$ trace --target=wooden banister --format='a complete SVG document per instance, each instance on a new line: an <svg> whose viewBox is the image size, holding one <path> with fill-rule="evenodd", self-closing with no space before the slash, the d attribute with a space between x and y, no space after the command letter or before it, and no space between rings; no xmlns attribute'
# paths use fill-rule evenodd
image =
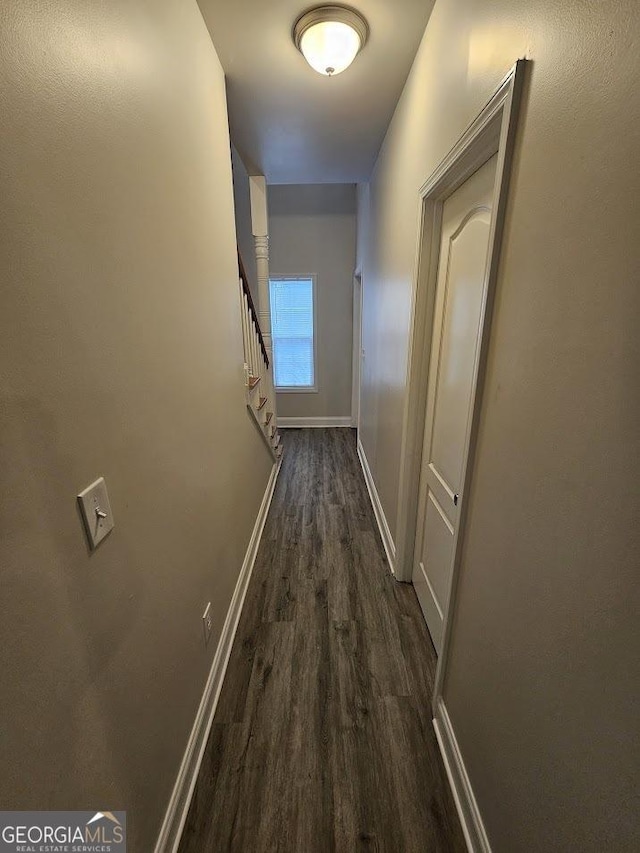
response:
<svg viewBox="0 0 640 853"><path fill-rule="evenodd" d="M255 327L258 337L263 357L267 368L269 367L269 361L265 344L260 326L257 312L253 300L249 286L248 280L239 250L238 251L238 260L239 272L242 284L243 291L246 296L252 321Z"/></svg>

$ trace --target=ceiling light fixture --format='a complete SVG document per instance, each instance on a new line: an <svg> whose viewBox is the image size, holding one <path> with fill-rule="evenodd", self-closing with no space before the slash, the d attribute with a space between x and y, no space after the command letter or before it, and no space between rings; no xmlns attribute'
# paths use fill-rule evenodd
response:
<svg viewBox="0 0 640 853"><path fill-rule="evenodd" d="M366 42L368 35L368 26L366 20L356 11L348 7L334 5L316 7L300 15L293 28L293 38L296 46L301 52L311 67L319 73L328 76L334 76L345 70L353 61Z"/></svg>

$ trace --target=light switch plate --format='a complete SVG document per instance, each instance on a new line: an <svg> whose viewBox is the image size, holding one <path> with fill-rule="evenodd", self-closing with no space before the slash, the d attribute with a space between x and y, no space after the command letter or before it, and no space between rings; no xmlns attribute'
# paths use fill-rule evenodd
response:
<svg viewBox="0 0 640 853"><path fill-rule="evenodd" d="M93 550L107 535L115 526L107 492L105 480L101 477L85 489L77 496L81 509L90 546Z"/></svg>

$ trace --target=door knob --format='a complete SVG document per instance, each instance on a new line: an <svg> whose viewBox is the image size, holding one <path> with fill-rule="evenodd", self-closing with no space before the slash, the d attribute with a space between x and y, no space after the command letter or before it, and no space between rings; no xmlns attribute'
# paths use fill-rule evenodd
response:
<svg viewBox="0 0 640 853"><path fill-rule="evenodd" d="M456 493L453 497L454 505L457 506L458 504L459 496L460 495Z"/></svg>

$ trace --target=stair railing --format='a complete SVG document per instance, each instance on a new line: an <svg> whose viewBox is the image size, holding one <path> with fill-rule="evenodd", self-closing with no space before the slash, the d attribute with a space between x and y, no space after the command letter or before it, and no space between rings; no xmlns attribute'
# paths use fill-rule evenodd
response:
<svg viewBox="0 0 640 853"><path fill-rule="evenodd" d="M248 408L252 414L274 459L278 460L282 453L281 439L277 427L275 411L275 397L269 359L242 259L238 251L239 280L240 290L245 382Z"/></svg>

